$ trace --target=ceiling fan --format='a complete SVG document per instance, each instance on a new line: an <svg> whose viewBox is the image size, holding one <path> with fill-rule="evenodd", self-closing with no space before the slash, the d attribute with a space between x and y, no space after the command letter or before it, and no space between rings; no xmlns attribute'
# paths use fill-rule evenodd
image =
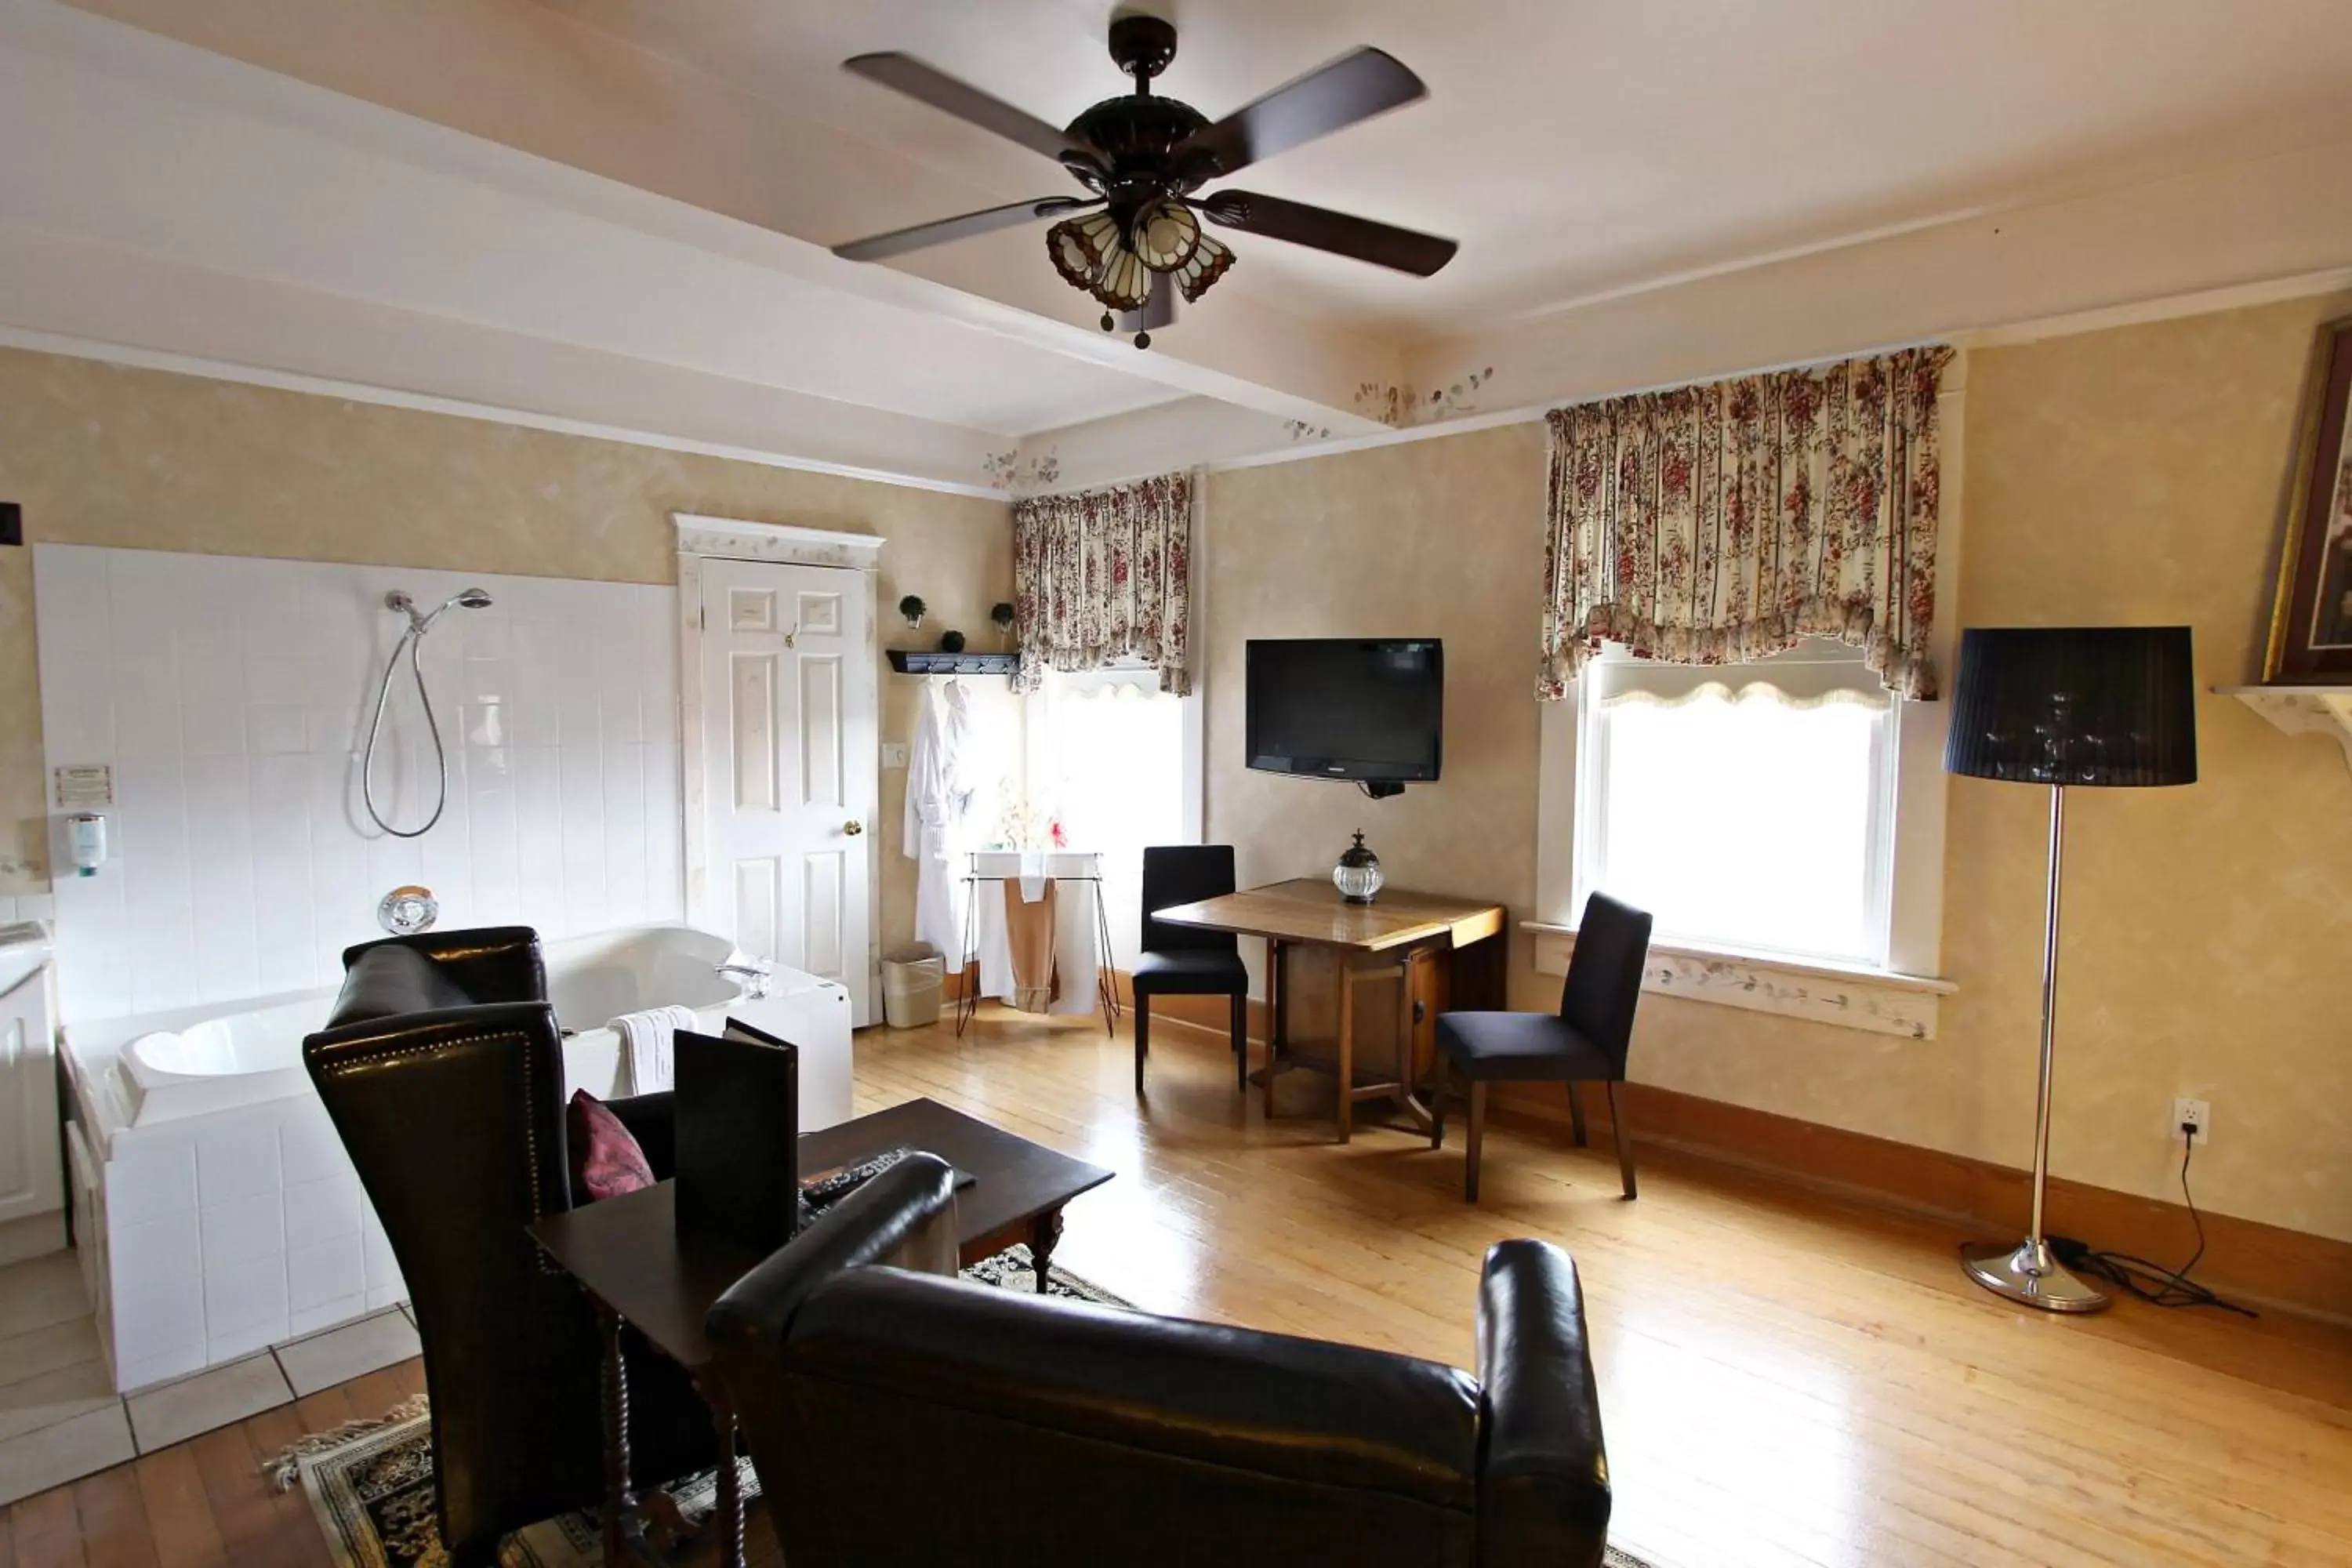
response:
<svg viewBox="0 0 2352 1568"><path fill-rule="evenodd" d="M1065 280L1105 304L1104 331L1124 324L1139 349L1150 346L1150 330L1173 321L1176 293L1194 302L1234 265L1232 249L1203 230L1202 220L1426 277L1443 268L1458 249L1454 241L1286 199L1231 189L1201 195L1200 188L1281 152L1426 96L1426 85L1400 61L1375 47L1359 47L1214 122L1184 102L1152 93L1151 85L1177 52L1177 30L1161 18L1130 14L1110 22L1108 53L1136 84L1133 92L1099 101L1061 130L901 52L862 55L845 61L845 68L1058 161L1089 195L1045 196L892 231L834 247L845 259L870 261L1034 221L1058 218L1046 234L1048 254Z"/></svg>

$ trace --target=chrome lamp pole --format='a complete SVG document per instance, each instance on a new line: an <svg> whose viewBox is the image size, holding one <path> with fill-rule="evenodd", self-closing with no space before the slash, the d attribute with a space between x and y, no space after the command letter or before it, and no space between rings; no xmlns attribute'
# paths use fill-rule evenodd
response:
<svg viewBox="0 0 2352 1568"><path fill-rule="evenodd" d="M1964 632L1945 767L1956 774L2047 784L2051 789L2039 1067L2029 1228L2021 1243L1971 1244L1961 1248L1962 1266L1971 1279L2005 1298L2045 1310L2067 1313L2095 1312L2109 1304L2108 1295L2067 1269L2051 1252L2044 1227L2052 1117L2065 799L2067 785L2137 786L2179 784L2195 782L2194 690L2189 627L1972 628Z"/></svg>

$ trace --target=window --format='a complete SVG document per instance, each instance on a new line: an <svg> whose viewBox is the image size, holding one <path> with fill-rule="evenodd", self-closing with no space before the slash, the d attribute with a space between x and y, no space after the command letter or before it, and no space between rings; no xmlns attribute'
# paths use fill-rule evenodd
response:
<svg viewBox="0 0 2352 1568"><path fill-rule="evenodd" d="M1104 858L1104 893L1117 966L1130 968L1139 945L1141 850L1148 846L1198 841L1197 766L1190 760L1197 746L1197 700L1162 694L1155 670L1117 668L1077 675L1049 671L1042 688L1028 700L1029 798L1033 807L1059 824L1072 849L1100 851Z"/></svg>
<svg viewBox="0 0 2352 1568"><path fill-rule="evenodd" d="M1680 666L1636 660L1616 649L1588 666L1580 695L1576 788L1575 900L1597 889L1654 912L1658 941L1876 967L1888 966L1900 709L1853 648L1812 639L1789 653L1736 668Z"/></svg>

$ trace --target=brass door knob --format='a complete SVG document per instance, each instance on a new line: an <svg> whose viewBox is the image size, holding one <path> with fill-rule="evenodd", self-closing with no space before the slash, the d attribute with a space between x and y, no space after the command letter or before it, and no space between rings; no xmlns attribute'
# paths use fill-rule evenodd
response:
<svg viewBox="0 0 2352 1568"><path fill-rule="evenodd" d="M862 834L863 830L862 823L853 820L845 824L843 830L845 835L854 837Z"/></svg>

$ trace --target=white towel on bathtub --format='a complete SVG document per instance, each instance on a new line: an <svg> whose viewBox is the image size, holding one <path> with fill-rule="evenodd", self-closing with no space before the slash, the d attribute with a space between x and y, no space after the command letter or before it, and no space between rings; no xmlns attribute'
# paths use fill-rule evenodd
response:
<svg viewBox="0 0 2352 1568"><path fill-rule="evenodd" d="M682 1005L669 1005L621 1015L609 1023L619 1037L624 1077L631 1095L671 1090L674 1087L674 1037L678 1028L694 1029L699 1022L694 1009Z"/></svg>

